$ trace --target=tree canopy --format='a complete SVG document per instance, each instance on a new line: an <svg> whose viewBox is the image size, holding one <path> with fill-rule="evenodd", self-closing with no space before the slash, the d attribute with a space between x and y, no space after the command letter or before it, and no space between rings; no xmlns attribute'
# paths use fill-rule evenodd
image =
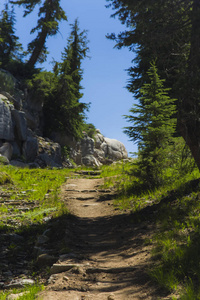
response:
<svg viewBox="0 0 200 300"><path fill-rule="evenodd" d="M156 1L150 0L143 1L135 0L107 0L115 11L114 16L119 18L121 22L127 26L127 30L117 35L114 33L108 37L115 41L118 48L127 47L136 54L134 61L134 65L129 68L129 73L130 77L128 87L129 91L133 93L136 98L140 97L140 89L147 80L147 72L150 61L157 59L157 63L158 71L162 78L166 80L165 86L171 88L170 95L177 99L178 115L178 127L179 133L183 136L191 151L200 170L200 135L195 133L200 132L199 104L200 84L200 45L199 40L200 32L200 4L199 0L188 1L184 0L176 0L172 1L166 0L160 0Z"/></svg>

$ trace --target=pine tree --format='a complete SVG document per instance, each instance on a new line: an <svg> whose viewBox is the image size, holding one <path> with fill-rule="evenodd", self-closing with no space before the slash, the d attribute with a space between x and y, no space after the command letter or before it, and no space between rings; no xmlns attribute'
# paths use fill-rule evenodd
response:
<svg viewBox="0 0 200 300"><path fill-rule="evenodd" d="M151 187L156 185L161 184L163 167L164 167L167 155L167 147L172 141L172 137L175 130L175 120L171 117L174 115L175 111L174 99L171 99L168 95L169 89L164 88L164 80L160 79L155 63L152 63L147 73L150 82L144 84L140 91L141 96L139 99L139 103L134 105L130 111L131 115L124 116L132 125L125 128L125 132L133 142L138 142L139 154L139 158L138 167L140 171L140 175Z"/></svg>
<svg viewBox="0 0 200 300"><path fill-rule="evenodd" d="M39 9L37 26L31 30L31 33L35 33L37 30L38 34L37 36L28 46L28 51L31 55L27 63L29 68L33 68L37 62L42 62L46 60L47 50L45 44L48 37L51 36L56 35L59 29L59 22L63 20L67 20L64 10L60 7L60 0L45 0L42 6L41 4L42 0L12 0L11 3L24 6L25 10L23 15L26 16L32 12L37 4L41 5Z"/></svg>
<svg viewBox="0 0 200 300"><path fill-rule="evenodd" d="M7 68L8 64L10 63L12 59L18 59L18 54L21 49L21 45L18 41L18 37L15 35L15 31L14 27L15 23L15 17L13 9L9 10L7 3L1 13L0 26L0 63L2 68Z"/></svg>
<svg viewBox="0 0 200 300"><path fill-rule="evenodd" d="M148 61L157 58L157 66L159 70L159 74L166 80L166 86L171 87L170 96L177 99L177 129L189 147L197 165L200 171L200 107L199 103L200 95L200 44L199 40L200 32L200 0L159 0L155 1L151 0L139 1L141 0L107 0L115 11L114 16L118 16L121 22L127 25L127 30L117 35L111 33L110 38L116 41L116 47L120 48L125 46L136 53L134 61L134 65L129 68L129 72L130 78L128 86L129 91L133 93L136 98L140 96L139 91L143 83L147 81L146 74Z"/></svg>
<svg viewBox="0 0 200 300"><path fill-rule="evenodd" d="M45 112L47 123L47 130L50 131L57 130L67 135L76 139L81 138L84 124L85 112L88 108L88 104L79 102L83 95L81 92L82 88L81 83L83 76L83 71L81 67L82 60L87 56L88 48L87 32L85 31L80 32L78 20L75 20L75 24L71 25L72 28L70 36L67 42L67 46L62 54L62 62L55 65L54 71L57 76L57 83L53 99L45 104Z"/></svg>
<svg viewBox="0 0 200 300"><path fill-rule="evenodd" d="M146 80L147 71L149 67L149 62L157 58L157 65L160 74L166 81L166 85L171 88L170 94L176 99L180 93L180 83L185 71L190 49L191 12L191 1L185 0L163 0L155 0L157 1L147 0L143 1L137 0L107 0L115 11L113 17L118 17L121 22L128 27L122 32L108 36L116 42L116 48L128 47L128 49L134 53L134 64L129 68L128 72L130 76L129 84L127 86L130 92L134 93L135 97L139 96L138 91Z"/></svg>

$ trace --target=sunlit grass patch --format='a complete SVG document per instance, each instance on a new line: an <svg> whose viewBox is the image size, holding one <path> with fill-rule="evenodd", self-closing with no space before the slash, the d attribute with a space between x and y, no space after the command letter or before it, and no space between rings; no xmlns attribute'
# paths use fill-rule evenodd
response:
<svg viewBox="0 0 200 300"><path fill-rule="evenodd" d="M26 288L22 289L15 289L10 291L4 292L5 291L0 291L0 300L7 300L9 295L13 294L18 295L18 298L16 299L25 300L33 300L37 299L37 294L43 290L44 288L44 286L42 285L36 285L38 284L31 286L27 286Z"/></svg>
<svg viewBox="0 0 200 300"><path fill-rule="evenodd" d="M58 216L69 212L59 197L60 187L67 179L71 171L67 169L52 169L54 170L46 169L22 169L9 166L1 167L1 174L6 174L6 178L10 180L4 180L0 185L1 198L0 201L0 225L2 229L6 225L10 231L12 227L14 228L25 225L44 221L45 217L50 216Z"/></svg>
<svg viewBox="0 0 200 300"><path fill-rule="evenodd" d="M200 229L200 212L199 193L200 189L198 180L183 185L181 184L174 193L172 199L167 203L161 203L157 213L156 218L158 233L154 235L153 241L154 247L152 254L157 265L157 267L152 269L150 273L153 279L162 286L171 291L178 288L182 291L182 295L180 299L199 299L200 291L199 287L200 285ZM163 276L159 276L159 274L164 274Z"/></svg>
<svg viewBox="0 0 200 300"><path fill-rule="evenodd" d="M105 183L106 187L114 187L118 195L115 201L115 205L122 210L127 210L131 212L137 222L142 222L145 218L156 225L156 232L151 240L152 249L152 266L149 273L151 277L162 289L172 293L175 291L181 295L179 299L183 300L196 299L200 299L200 222L200 183L199 179L200 175L199 171L194 167L192 171L179 173L177 166L170 167L166 169L163 175L166 180L163 180L164 184L151 190L140 179L133 175L136 172L132 172L133 165L125 166L120 166L116 164L116 166L104 166L102 173L102 177L106 176Z"/></svg>
<svg viewBox="0 0 200 300"><path fill-rule="evenodd" d="M7 184L9 183L12 184L12 180L10 176L5 172L0 171L0 185Z"/></svg>

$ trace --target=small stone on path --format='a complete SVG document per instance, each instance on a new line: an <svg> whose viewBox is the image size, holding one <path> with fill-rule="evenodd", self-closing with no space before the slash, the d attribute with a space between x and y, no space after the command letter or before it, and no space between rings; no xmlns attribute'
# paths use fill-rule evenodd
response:
<svg viewBox="0 0 200 300"><path fill-rule="evenodd" d="M115 300L115 299L114 295L109 295L108 298L108 300Z"/></svg>

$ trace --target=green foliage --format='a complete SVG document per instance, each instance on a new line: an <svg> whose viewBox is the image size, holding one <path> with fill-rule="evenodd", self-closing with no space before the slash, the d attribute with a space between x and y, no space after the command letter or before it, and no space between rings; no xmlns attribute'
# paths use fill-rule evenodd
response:
<svg viewBox="0 0 200 300"><path fill-rule="evenodd" d="M6 68L8 67L11 60L19 60L20 54L19 54L22 49L21 44L18 43L18 37L15 36L15 31L14 27L15 21L15 17L13 9L10 11L8 7L8 4L5 4L5 6L4 10L2 10L0 17L0 60L1 66L2 68Z"/></svg>
<svg viewBox="0 0 200 300"><path fill-rule="evenodd" d="M51 1L45 0L39 9L37 26L31 30L31 33L38 31L38 35L36 37L33 41L29 43L28 47L28 51L31 55L27 63L30 68L34 68L34 65L38 62L42 63L46 60L47 50L45 45L47 37L57 34L59 27L59 22L63 20L67 20L65 13L60 5L60 0L55 0ZM37 4L41 5L41 0L34 0L36 1L28 0L21 0L17 1L11 1L11 3L24 6L25 10L23 15L26 16L32 12Z"/></svg>
<svg viewBox="0 0 200 300"><path fill-rule="evenodd" d="M171 177L171 180L165 181L163 185L153 190L149 190L147 186L140 181L133 175L132 168L138 168L137 164L125 164L119 164L102 167L102 176L106 176L105 183L105 187L115 186L118 196L114 204L119 208L132 211L133 218L134 222L147 221L155 225L157 229L151 239L153 262L149 271L150 276L162 289L169 293L173 293L175 291L181 295L180 299L199 299L200 293L199 285L200 277L200 257L199 252L200 242L200 234L199 230L200 224L200 206L199 202L200 196L199 171L194 165L194 160L189 156L183 157L182 152L184 145L183 141L179 137L176 143L167 168L163 171L163 178ZM193 165L193 170L189 168L187 173L187 168L190 164Z"/></svg>
<svg viewBox="0 0 200 300"><path fill-rule="evenodd" d="M60 170L23 169L19 169L9 166L5 166L1 168L0 179L4 185L8 183L12 183L12 185L5 185L5 192L9 194L9 200L19 201L21 200L29 202L35 203L32 209L27 211L22 214L19 213L18 209L15 210L16 217L15 219L17 222L18 226L29 225L35 223L42 223L45 215L52 215L56 216L61 215L67 213L67 209L60 200L58 196L60 187L62 183L66 182L66 176L69 175L70 170L66 169ZM6 207L2 206L0 212L0 221L1 225L6 225L9 218L9 211L13 210L12 203ZM17 228L16 223L14 226L16 231Z"/></svg>
<svg viewBox="0 0 200 300"><path fill-rule="evenodd" d="M33 286L29 286L23 289L15 289L11 291L5 292L0 292L0 300L6 300L10 294L18 294L23 293L23 295L19 296L19 298L17 299L24 300L35 300L36 298L38 293L44 289L44 286L42 285L35 285Z"/></svg>
<svg viewBox="0 0 200 300"><path fill-rule="evenodd" d="M170 202L163 201L160 205L159 210L159 214L157 214L157 221L159 228L159 233L156 234L154 238L154 249L153 253L159 266L151 271L151 274L155 279L160 280L162 285L169 290L171 281L174 285L177 281L180 288L182 285L185 296L180 299L198 299L199 291L200 270L199 265L200 260L199 249L199 211L200 207L198 201L199 190L198 181L191 183L189 195L188 193L189 189L188 188L178 193L176 197L172 197ZM158 276L158 271L165 275L165 280ZM189 298L192 294L194 298Z"/></svg>
<svg viewBox="0 0 200 300"><path fill-rule="evenodd" d="M79 102L83 95L81 92L82 87L81 86L82 76L81 61L85 58L88 51L87 42L87 36L85 31L80 32L77 19L72 26L72 30L66 47L62 56L62 61L60 64L56 63L54 69L56 76L54 80L56 84L53 94L47 98L44 105L45 125L45 130L46 134L50 134L51 132L56 130L76 139L81 138L84 125L85 114L85 110L88 110L89 106L88 104Z"/></svg>
<svg viewBox="0 0 200 300"><path fill-rule="evenodd" d="M131 140L138 141L139 155L137 162L138 166L137 175L141 178L151 187L161 184L163 168L166 167L166 162L170 154L170 142L172 145L172 136L175 130L175 120L171 118L175 111L174 99L171 99L167 94L169 90L163 87L164 80L161 80L157 73L157 68L153 62L148 72L149 83L144 84L140 91L141 96L139 100L139 104L135 104L130 111L132 115L125 116L131 124L131 126L125 129L125 133L127 133Z"/></svg>
<svg viewBox="0 0 200 300"><path fill-rule="evenodd" d="M135 52L135 58L132 65L128 71L129 77L128 89L137 98L140 96L139 91L141 87L147 79L146 75L149 67L149 62L157 58L157 67L162 78L166 79L166 85L172 89L170 96L179 98L182 88L182 82L187 66L187 60L189 56L190 49L191 11L192 1L181 1L177 0L173 1L167 0L163 2L162 0L152 1L145 1L142 5L140 0L107 0L114 11L112 17L118 17L122 24L125 24L127 27L124 32L117 34L112 33L108 37L116 42L116 47L119 49L126 47L131 51Z"/></svg>
<svg viewBox="0 0 200 300"><path fill-rule="evenodd" d="M140 0L107 0L115 11L113 16L117 16L122 23L127 25L127 30L117 35L112 34L108 37L116 41L116 47L121 48L125 46L136 53L133 66L129 68L130 81L127 87L134 95L137 100L140 96L140 88L147 80L146 72L147 72L149 61L157 59L157 67L162 78L166 79L166 86L171 88L170 93L170 97L177 99L176 103L178 110L178 123L177 128L178 132L185 140L190 149L198 167L200 169L199 149L200 139L198 132L200 132L200 111L199 107L200 87L200 55L198 39L200 32L200 18L199 20L200 9L199 0L187 1L181 1L177 0L173 1L168 0L146 1L143 6Z"/></svg>
<svg viewBox="0 0 200 300"><path fill-rule="evenodd" d="M89 123L84 123L83 126L83 131L87 133L86 134L90 137L93 138L96 132L96 128L93 124Z"/></svg>
<svg viewBox="0 0 200 300"><path fill-rule="evenodd" d="M11 74L8 73L3 70L0 70L0 92L4 91L9 93L9 94L13 95L13 94L15 90L15 83L14 79Z"/></svg>
<svg viewBox="0 0 200 300"><path fill-rule="evenodd" d="M11 178L11 176L10 176L5 172L0 172L0 185L8 184L8 183L12 184L13 182Z"/></svg>
<svg viewBox="0 0 200 300"><path fill-rule="evenodd" d="M33 75L32 79L31 79L27 81L27 85L29 90L32 101L40 101L41 103L45 103L45 101L49 101L46 99L51 99L56 88L56 79L55 75L51 72L43 71L44 72L40 72Z"/></svg>

